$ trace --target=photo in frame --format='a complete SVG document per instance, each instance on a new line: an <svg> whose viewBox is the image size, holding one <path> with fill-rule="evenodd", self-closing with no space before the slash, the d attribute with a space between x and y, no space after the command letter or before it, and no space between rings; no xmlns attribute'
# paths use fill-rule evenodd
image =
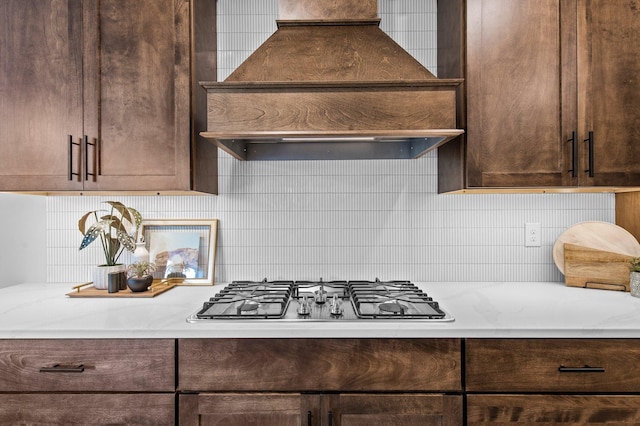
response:
<svg viewBox="0 0 640 426"><path fill-rule="evenodd" d="M150 261L156 263L156 270L153 275L154 279L175 278L184 278L183 285L213 285L215 281L215 260L217 244L217 219L203 220L144 220L142 224L142 233L149 256Z"/></svg>

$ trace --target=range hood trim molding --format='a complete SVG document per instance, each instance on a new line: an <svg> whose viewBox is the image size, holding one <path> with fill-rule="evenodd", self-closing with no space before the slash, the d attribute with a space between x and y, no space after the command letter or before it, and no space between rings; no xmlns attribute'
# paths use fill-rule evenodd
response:
<svg viewBox="0 0 640 426"><path fill-rule="evenodd" d="M300 140L293 142L283 141L282 138L263 140L252 137L252 139L232 139L226 140L209 138L221 149L238 160L245 161L302 160L344 160L411 159L419 158L428 152L457 137L459 133L450 136L434 135L430 137L378 138L374 141L350 140L346 138L313 138L309 141Z"/></svg>

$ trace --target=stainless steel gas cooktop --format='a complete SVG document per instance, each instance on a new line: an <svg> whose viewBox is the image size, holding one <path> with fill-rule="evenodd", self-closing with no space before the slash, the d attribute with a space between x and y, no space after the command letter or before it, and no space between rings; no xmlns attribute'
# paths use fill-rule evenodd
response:
<svg viewBox="0 0 640 426"><path fill-rule="evenodd" d="M448 322L454 320L452 316L442 309L432 298L410 281L330 281L265 281L235 281L229 284L203 304L202 308L188 317L187 322L195 322L211 320L282 320L315 321L372 320L390 320L394 321L411 320Z"/></svg>

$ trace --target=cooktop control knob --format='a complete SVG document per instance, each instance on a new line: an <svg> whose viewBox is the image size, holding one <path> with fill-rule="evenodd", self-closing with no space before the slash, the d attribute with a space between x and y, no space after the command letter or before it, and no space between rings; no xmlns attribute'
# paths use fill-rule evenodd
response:
<svg viewBox="0 0 640 426"><path fill-rule="evenodd" d="M324 288L324 284L321 283L320 288L316 291L315 292L315 303L318 304L323 304L326 302L327 296L327 292Z"/></svg>
<svg viewBox="0 0 640 426"><path fill-rule="evenodd" d="M338 316L342 315L343 311L342 306L342 302L338 297L338 296L334 294L330 305L330 314L333 316Z"/></svg>
<svg viewBox="0 0 640 426"><path fill-rule="evenodd" d="M304 296L302 300L300 302L299 300L299 305L297 309L297 313L300 315L304 315L305 316L310 314L311 312L310 301L309 301L307 296Z"/></svg>

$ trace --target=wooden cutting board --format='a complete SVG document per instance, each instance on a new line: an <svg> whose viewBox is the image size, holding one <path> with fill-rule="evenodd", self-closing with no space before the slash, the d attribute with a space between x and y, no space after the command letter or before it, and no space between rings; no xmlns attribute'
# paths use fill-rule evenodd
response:
<svg viewBox="0 0 640 426"><path fill-rule="evenodd" d="M578 246L636 257L640 257L640 244L635 237L623 228L607 222L591 221L576 224L565 231L557 238L553 248L553 258L556 265L560 271L564 274L565 270L564 244L568 243Z"/></svg>
<svg viewBox="0 0 640 426"><path fill-rule="evenodd" d="M589 248L566 243L564 245L564 254L565 282L567 286L623 291L629 291L630 271L629 266L629 261L632 256Z"/></svg>

